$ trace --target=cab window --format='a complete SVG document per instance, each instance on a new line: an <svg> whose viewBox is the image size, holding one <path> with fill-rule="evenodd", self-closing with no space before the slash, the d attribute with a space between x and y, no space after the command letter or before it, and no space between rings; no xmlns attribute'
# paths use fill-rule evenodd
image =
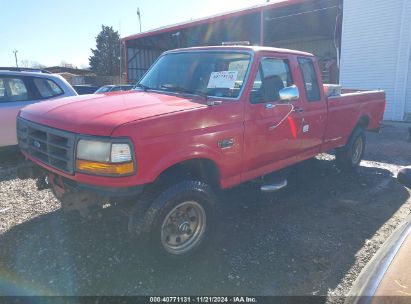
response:
<svg viewBox="0 0 411 304"><path fill-rule="evenodd" d="M266 58L261 60L258 72L254 81L250 100L252 104L253 103L260 103L280 101L278 100L280 99L279 94L280 90L286 87L293 85L293 81L289 66L288 60L276 59L270 58Z"/></svg>

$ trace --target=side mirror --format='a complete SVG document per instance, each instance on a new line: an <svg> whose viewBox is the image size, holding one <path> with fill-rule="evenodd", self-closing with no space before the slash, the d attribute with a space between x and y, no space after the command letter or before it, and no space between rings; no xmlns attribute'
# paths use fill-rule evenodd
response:
<svg viewBox="0 0 411 304"><path fill-rule="evenodd" d="M279 91L279 96L281 101L288 102L295 100L297 100L299 97L299 92L298 88L294 85L293 86L287 87L284 88Z"/></svg>

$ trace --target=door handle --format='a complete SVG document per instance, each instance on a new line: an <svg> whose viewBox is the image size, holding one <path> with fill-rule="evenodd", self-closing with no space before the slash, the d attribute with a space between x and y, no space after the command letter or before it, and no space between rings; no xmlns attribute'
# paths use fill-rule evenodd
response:
<svg viewBox="0 0 411 304"><path fill-rule="evenodd" d="M268 127L268 131L272 131L277 128L279 124L273 124Z"/></svg>
<svg viewBox="0 0 411 304"><path fill-rule="evenodd" d="M304 109L302 109L304 108L294 107L293 112L300 113L304 111Z"/></svg>

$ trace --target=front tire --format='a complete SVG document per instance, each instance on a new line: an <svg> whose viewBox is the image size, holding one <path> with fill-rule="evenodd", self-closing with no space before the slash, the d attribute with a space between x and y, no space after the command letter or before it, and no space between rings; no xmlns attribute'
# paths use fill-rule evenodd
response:
<svg viewBox="0 0 411 304"><path fill-rule="evenodd" d="M131 213L129 223L129 232L134 236L138 235L139 242L143 241L150 251L157 256L175 259L185 257L194 253L200 249L205 243L206 239L210 233L214 216L215 196L210 186L200 181L184 181L168 188L156 197L155 197L150 206L143 214L140 208L136 207Z"/></svg>
<svg viewBox="0 0 411 304"><path fill-rule="evenodd" d="M353 132L345 146L337 149L336 152L336 163L339 169L346 171L352 171L356 169L359 165L362 159L365 149L366 138L363 129L357 127Z"/></svg>

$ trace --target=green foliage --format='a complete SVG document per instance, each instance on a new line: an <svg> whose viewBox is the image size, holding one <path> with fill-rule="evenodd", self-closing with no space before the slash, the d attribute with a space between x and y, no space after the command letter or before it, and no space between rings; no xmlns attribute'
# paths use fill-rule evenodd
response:
<svg viewBox="0 0 411 304"><path fill-rule="evenodd" d="M93 55L89 57L90 69L98 75L105 76L109 76L118 75L120 71L120 37L118 32L113 30L113 27L106 26L102 25L102 29L96 38L96 49L91 49Z"/></svg>

